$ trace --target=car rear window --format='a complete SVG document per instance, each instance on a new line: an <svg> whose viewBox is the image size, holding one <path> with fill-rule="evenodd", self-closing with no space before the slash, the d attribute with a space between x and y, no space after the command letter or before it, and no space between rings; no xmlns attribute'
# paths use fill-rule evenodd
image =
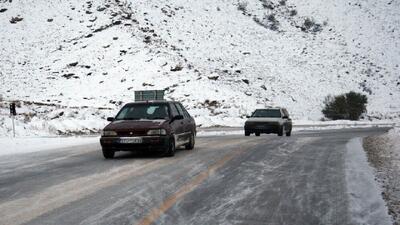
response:
<svg viewBox="0 0 400 225"><path fill-rule="evenodd" d="M279 118L281 117L281 113L279 109L265 109L263 110L257 110L253 113L252 117L266 117Z"/></svg>
<svg viewBox="0 0 400 225"><path fill-rule="evenodd" d="M168 119L169 117L168 106L165 104L159 104L155 103L153 104L137 104L127 105L123 107L116 117L116 120L134 120L147 119L151 120L158 119Z"/></svg>

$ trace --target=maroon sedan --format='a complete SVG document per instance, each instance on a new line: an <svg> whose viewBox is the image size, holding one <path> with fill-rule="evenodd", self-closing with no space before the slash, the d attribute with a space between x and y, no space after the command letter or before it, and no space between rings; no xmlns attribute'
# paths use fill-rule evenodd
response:
<svg viewBox="0 0 400 225"><path fill-rule="evenodd" d="M196 125L194 120L182 105L181 103L169 101L149 101L143 102L128 103L119 111L115 118L111 117L107 118L111 123L104 128L100 139L103 154L105 158L113 158L116 151L153 150L164 152L168 156L174 156L176 147L183 146L189 150L193 149L195 144Z"/></svg>

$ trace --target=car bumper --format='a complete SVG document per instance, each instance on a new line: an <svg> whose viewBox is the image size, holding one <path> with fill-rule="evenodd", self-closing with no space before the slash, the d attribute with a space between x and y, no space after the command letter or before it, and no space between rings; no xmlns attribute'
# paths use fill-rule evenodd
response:
<svg viewBox="0 0 400 225"><path fill-rule="evenodd" d="M263 124L261 125L246 125L244 128L246 132L255 133L277 133L279 130L280 125L278 124Z"/></svg>
<svg viewBox="0 0 400 225"><path fill-rule="evenodd" d="M167 136L140 136L136 137L100 137L100 143L102 148L111 149L117 151L130 151L143 150L147 151L151 150L158 151L163 151L169 147L169 142L170 138ZM127 143L126 139L127 140L132 140L135 139L139 139L142 141L139 143Z"/></svg>

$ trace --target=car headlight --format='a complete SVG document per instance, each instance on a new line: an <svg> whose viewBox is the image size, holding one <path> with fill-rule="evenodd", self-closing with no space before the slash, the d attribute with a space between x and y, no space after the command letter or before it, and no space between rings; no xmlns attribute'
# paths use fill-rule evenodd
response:
<svg viewBox="0 0 400 225"><path fill-rule="evenodd" d="M151 129L153 130L149 130L147 133L147 135L166 135L166 130L164 129Z"/></svg>
<svg viewBox="0 0 400 225"><path fill-rule="evenodd" d="M117 136L117 132L113 131L104 131L104 129L101 133L102 136Z"/></svg>

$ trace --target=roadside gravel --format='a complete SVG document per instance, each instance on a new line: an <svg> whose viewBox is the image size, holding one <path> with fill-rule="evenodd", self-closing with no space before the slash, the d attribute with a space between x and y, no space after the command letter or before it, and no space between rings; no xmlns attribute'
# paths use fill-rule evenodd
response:
<svg viewBox="0 0 400 225"><path fill-rule="evenodd" d="M389 214L393 217L394 225L400 225L400 128L396 128L383 135L377 136L373 136L365 138L363 144L364 148L367 153L369 162L376 170L376 178L382 187L383 191L382 195L387 204L389 210Z"/></svg>

